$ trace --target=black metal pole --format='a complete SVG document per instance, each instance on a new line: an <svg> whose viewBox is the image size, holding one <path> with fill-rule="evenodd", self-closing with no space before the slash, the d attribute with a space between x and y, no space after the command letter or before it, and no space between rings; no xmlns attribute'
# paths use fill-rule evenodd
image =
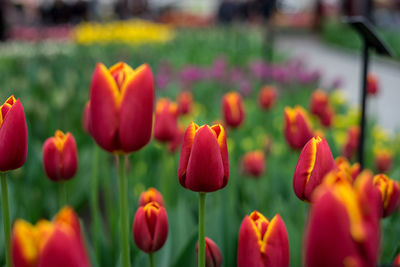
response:
<svg viewBox="0 0 400 267"><path fill-rule="evenodd" d="M361 95L361 105L362 109L361 111L360 130L360 134L358 154L358 159L362 170L364 166L364 151L366 132L365 133L366 123L366 111L367 105L366 101L367 95L367 79L369 63L369 47L368 43L366 39L364 39L363 56L362 80Z"/></svg>

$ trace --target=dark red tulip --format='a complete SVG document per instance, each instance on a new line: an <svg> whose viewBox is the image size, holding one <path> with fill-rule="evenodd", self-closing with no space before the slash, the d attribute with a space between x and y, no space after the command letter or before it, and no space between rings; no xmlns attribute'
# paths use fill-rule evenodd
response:
<svg viewBox="0 0 400 267"><path fill-rule="evenodd" d="M74 211L71 208L67 207L60 211L53 222L45 220L41 220L34 226L29 223L22 220L16 220L13 227L12 236L12 255L14 267L52 267L56 266L65 267L90 267L90 262L87 255L86 248L83 237L81 233L79 221Z"/></svg>
<svg viewBox="0 0 400 267"><path fill-rule="evenodd" d="M179 181L182 186L190 190L198 192L211 192L222 189L227 185L229 177L229 167L228 154L225 131L221 125L215 125L211 127L204 125L200 127L192 122L186 130L184 136L181 151L178 172Z"/></svg>
<svg viewBox="0 0 400 267"><path fill-rule="evenodd" d="M356 266L371 267L376 266L379 247L379 207L376 205L378 197L368 176L364 176L357 179L354 187L348 182L337 183L325 186L325 184L318 188L313 197L313 204L310 211L308 224L306 229L305 244L305 266L311 267L324 266L328 267L349 266Z"/></svg>
<svg viewBox="0 0 400 267"><path fill-rule="evenodd" d="M375 153L375 166L376 170L380 173L384 173L388 172L392 168L393 160L393 154L391 151L384 149L380 150Z"/></svg>
<svg viewBox="0 0 400 267"><path fill-rule="evenodd" d="M380 90L379 89L379 83L377 75L373 73L369 73L367 77L367 94L373 96L378 94Z"/></svg>
<svg viewBox="0 0 400 267"><path fill-rule="evenodd" d="M335 113L332 107L328 106L325 110L320 116L320 121L323 126L327 127L331 127L333 123L335 115Z"/></svg>
<svg viewBox="0 0 400 267"><path fill-rule="evenodd" d="M270 222L260 213L254 210L250 215L245 217L241 225L239 235L237 257L237 266L240 267L285 267L289 266L290 257L289 250L289 245L286 227L278 213Z"/></svg>
<svg viewBox="0 0 400 267"><path fill-rule="evenodd" d="M140 197L139 198L139 206L144 206L149 203L152 202L157 202L160 206L164 206L164 200L162 194L156 189L152 187L146 191L141 193Z"/></svg>
<svg viewBox="0 0 400 267"><path fill-rule="evenodd" d="M360 128L357 126L353 126L349 128L347 132L347 139L345 144L342 150L342 154L347 158L350 159L354 156L358 149L359 144L360 132Z"/></svg>
<svg viewBox="0 0 400 267"><path fill-rule="evenodd" d="M177 104L165 98L162 98L157 101L155 116L154 137L159 141L164 142L168 142L173 140L176 135L177 129L177 121L179 112Z"/></svg>
<svg viewBox="0 0 400 267"><path fill-rule="evenodd" d="M259 106L264 110L269 110L275 105L277 98L277 91L275 87L273 86L269 86L267 85L262 88L259 93L258 100Z"/></svg>
<svg viewBox="0 0 400 267"><path fill-rule="evenodd" d="M43 146L43 164L46 174L50 180L57 181L64 180L68 180L72 178L75 174L77 170L78 166L78 157L76 143L73 135L68 132L65 135L61 130L57 130L54 137L51 137L46 140Z"/></svg>
<svg viewBox="0 0 400 267"><path fill-rule="evenodd" d="M177 100L178 105L179 109L179 112L184 115L185 115L191 112L193 104L193 97L191 92L189 91L183 91L178 95Z"/></svg>
<svg viewBox="0 0 400 267"><path fill-rule="evenodd" d="M327 142L319 137L313 137L304 147L301 153L294 173L293 184L294 192L298 198L304 201L310 201L312 194L316 188L320 185L326 174L335 169L336 165Z"/></svg>
<svg viewBox="0 0 400 267"><path fill-rule="evenodd" d="M395 259L393 263L393 266L396 267L400 267L400 252Z"/></svg>
<svg viewBox="0 0 400 267"><path fill-rule="evenodd" d="M146 64L142 65L134 70L125 63L121 62L108 69L102 63L98 63L94 72L91 84L89 118L90 116L90 133L99 146L108 151L114 153L128 153L139 150L149 142L151 137L153 121L154 92L153 77L150 67Z"/></svg>
<svg viewBox="0 0 400 267"><path fill-rule="evenodd" d="M240 94L236 92L229 92L224 95L222 99L222 112L224 119L225 123L229 126L235 128L239 126L243 121L245 117L245 113L244 106L242 98Z"/></svg>
<svg viewBox="0 0 400 267"><path fill-rule="evenodd" d="M310 99L310 105L309 103L311 115L312 114L313 114L319 117L324 113L329 104L329 99L327 93L321 90L317 90L313 92Z"/></svg>
<svg viewBox="0 0 400 267"><path fill-rule="evenodd" d="M265 157L263 152L258 150L256 151L252 151L245 154L242 159L242 168L245 174L250 175L256 177L258 177L264 173L265 167Z"/></svg>
<svg viewBox="0 0 400 267"><path fill-rule="evenodd" d="M165 208L156 202L151 202L143 206L139 207L135 215L132 229L133 233L134 240L139 249L147 253L155 252L161 248L164 244L167 238L168 234L168 221L167 214Z"/></svg>
<svg viewBox="0 0 400 267"><path fill-rule="evenodd" d="M296 106L295 108L286 107L284 111L285 124L284 125L284 132L286 140L290 146L294 149L301 149L313 136L312 128L307 115L306 111L300 106Z"/></svg>
<svg viewBox="0 0 400 267"><path fill-rule="evenodd" d="M24 110L19 99L15 99L13 95L7 99L4 104L0 106L0 172L5 172L19 168L23 166L26 160L28 145L28 140L27 127Z"/></svg>
<svg viewBox="0 0 400 267"><path fill-rule="evenodd" d="M400 186L399 182L389 179L386 175L382 174L377 174L379 175L374 176L373 181L374 186L378 189L378 192L381 197L379 203L381 204L382 212L382 217L387 217L397 210L400 206Z"/></svg>
<svg viewBox="0 0 400 267"><path fill-rule="evenodd" d="M222 266L223 261L222 254L219 248L215 242L209 238L205 236L205 244L206 248L205 253L205 261L206 267L218 267ZM196 250L198 254L198 243L197 241Z"/></svg>

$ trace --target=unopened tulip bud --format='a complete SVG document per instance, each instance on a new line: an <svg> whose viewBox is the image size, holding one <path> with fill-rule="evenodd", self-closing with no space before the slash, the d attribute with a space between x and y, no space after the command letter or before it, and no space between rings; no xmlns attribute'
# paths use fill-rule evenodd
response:
<svg viewBox="0 0 400 267"><path fill-rule="evenodd" d="M399 208L400 204L400 185L398 182L388 178L385 174L379 174L373 177L373 182L374 186L378 189L379 194L381 197L382 217L386 217L390 215Z"/></svg>
<svg viewBox="0 0 400 267"><path fill-rule="evenodd" d="M377 75L373 73L369 73L367 77L367 94L370 95L374 96L378 94L379 92L379 83Z"/></svg>
<svg viewBox="0 0 400 267"><path fill-rule="evenodd" d="M265 157L263 152L261 151L253 151L245 154L242 159L242 167L245 174L250 175L256 177L258 177L264 173L265 167Z"/></svg>
<svg viewBox="0 0 400 267"><path fill-rule="evenodd" d="M306 111L300 106L295 106L297 107L293 108L286 107L284 111L284 117L285 121L284 128L284 132L286 140L290 146L294 149L300 149L313 137L312 128L307 115Z"/></svg>
<svg viewBox="0 0 400 267"><path fill-rule="evenodd" d="M191 92L187 91L182 91L178 96L177 101L179 109L179 112L184 115L185 115L191 112L193 104L193 97Z"/></svg>
<svg viewBox="0 0 400 267"><path fill-rule="evenodd" d="M75 174L77 170L78 166L78 157L76 143L74 137L69 133L64 134L61 130L57 130L54 137L51 137L47 139L43 146L43 164L46 174L48 178L54 181L67 180L72 178Z"/></svg>
<svg viewBox="0 0 400 267"><path fill-rule="evenodd" d="M313 92L310 99L310 105L309 103L310 108L310 112L315 115L319 117L323 114L328 106L329 102L329 99L327 93L321 90L317 90Z"/></svg>
<svg viewBox="0 0 400 267"><path fill-rule="evenodd" d="M388 172L392 168L393 160L393 154L391 151L387 150L379 150L375 155L375 166L376 170L380 173L384 173Z"/></svg>
<svg viewBox="0 0 400 267"><path fill-rule="evenodd" d="M172 102L168 99L162 98L158 100L156 107L155 119L154 132L154 136L158 141L165 142L172 141L176 135L177 129L177 121L179 112L177 104Z"/></svg>
<svg viewBox="0 0 400 267"><path fill-rule="evenodd" d="M360 128L357 126L353 126L349 128L347 132L347 139L342 152L345 157L349 159L350 159L354 156L358 149L359 144L360 132Z"/></svg>
<svg viewBox="0 0 400 267"><path fill-rule="evenodd" d="M152 202L157 202L160 206L164 206L164 200L162 194L156 189L151 187L146 191L141 193L140 197L139 198L139 206L144 206L149 203Z"/></svg>
<svg viewBox="0 0 400 267"><path fill-rule="evenodd" d="M264 110L269 110L271 109L273 105L275 105L277 98L277 91L275 87L271 86L264 86L260 91L258 98L259 106Z"/></svg>
<svg viewBox="0 0 400 267"><path fill-rule="evenodd" d="M243 121L245 117L245 113L244 106L242 98L240 94L236 92L230 92L226 94L225 94L222 99L222 112L224 119L224 120L228 126L235 128L239 126Z"/></svg>
<svg viewBox="0 0 400 267"><path fill-rule="evenodd" d="M393 263L393 266L396 267L400 267L400 252L395 259Z"/></svg>
<svg viewBox="0 0 400 267"><path fill-rule="evenodd" d="M206 267L218 267L222 266L223 261L222 254L219 248L215 242L209 238L205 236L205 244L206 248L205 253L206 260L205 258ZM197 241L196 250L198 254L198 243Z"/></svg>

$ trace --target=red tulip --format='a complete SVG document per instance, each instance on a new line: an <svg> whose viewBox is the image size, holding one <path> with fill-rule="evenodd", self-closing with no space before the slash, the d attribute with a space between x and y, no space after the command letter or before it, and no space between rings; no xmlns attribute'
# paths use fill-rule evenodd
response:
<svg viewBox="0 0 400 267"><path fill-rule="evenodd" d="M329 104L329 99L327 93L321 90L317 90L313 92L310 99L310 105L309 103L310 108L310 112L315 115L319 117L324 113Z"/></svg>
<svg viewBox="0 0 400 267"><path fill-rule="evenodd" d="M400 267L400 252L395 259L393 263L393 266L396 267Z"/></svg>
<svg viewBox="0 0 400 267"><path fill-rule="evenodd" d="M90 133L89 126L90 125L89 120L90 119L89 117L90 101L87 101L87 103L85 105L82 116L82 127L85 133Z"/></svg>
<svg viewBox="0 0 400 267"><path fill-rule="evenodd" d="M245 174L250 175L256 177L258 177L263 174L263 173L265 169L265 157L263 152L258 150L256 151L252 151L245 154L242 159L242 167Z"/></svg>
<svg viewBox="0 0 400 267"><path fill-rule="evenodd" d="M241 224L238 243L237 266L240 267L284 267L289 266L289 245L286 227L278 213L270 222L260 213L254 210L250 215L245 217Z"/></svg>
<svg viewBox="0 0 400 267"><path fill-rule="evenodd" d="M326 127L330 127L332 126L335 115L335 112L332 107L328 106L320 116L320 121L322 125Z"/></svg>
<svg viewBox="0 0 400 267"><path fill-rule="evenodd" d="M192 109L193 103L193 97L191 92L187 91L182 91L178 96L177 100L179 109L179 112L184 115L190 113Z"/></svg>
<svg viewBox="0 0 400 267"><path fill-rule="evenodd" d="M22 220L18 220L14 223L12 235L12 256L15 267L52 267L56 266L63 267L89 267L90 263L88 259L84 242L80 229L79 221L74 211L71 208L67 207L60 211L53 223L46 220L41 220L34 226L29 223Z"/></svg>
<svg viewBox="0 0 400 267"><path fill-rule="evenodd" d="M218 267L222 266L223 261L222 254L219 248L215 242L209 238L205 236L205 257L206 257L205 261L206 267ZM198 243L197 241L196 250L198 254Z"/></svg>
<svg viewBox="0 0 400 267"><path fill-rule="evenodd" d="M387 150L379 150L375 155L375 167L379 173L384 173L388 172L392 168L393 160L393 154L391 151Z"/></svg>
<svg viewBox="0 0 400 267"><path fill-rule="evenodd" d="M179 112L177 104L172 102L168 99L162 98L158 100L156 107L155 120L154 131L154 135L155 139L160 140L158 141L165 142L172 141L176 134L177 130L177 121Z"/></svg>
<svg viewBox="0 0 400 267"><path fill-rule="evenodd" d="M144 206L151 202L157 202L160 206L164 206L164 200L162 194L156 189L151 187L146 191L141 193L140 197L139 198L139 206Z"/></svg>
<svg viewBox="0 0 400 267"><path fill-rule="evenodd" d="M263 110L267 110L271 109L272 106L275 105L277 98L277 91L275 87L271 86L265 86L260 90L258 98L259 105Z"/></svg>
<svg viewBox="0 0 400 267"><path fill-rule="evenodd" d="M373 95L373 96L379 93L379 83L377 75L373 74L374 73L369 73L367 77L367 94L369 95Z"/></svg>
<svg viewBox="0 0 400 267"><path fill-rule="evenodd" d="M148 143L151 137L153 118L154 93L153 76L150 67L146 64L142 65L134 70L125 63L121 62L108 69L101 62L96 66L91 83L90 102L90 130L91 134L100 147L112 153L117 153L121 152L128 153L139 150Z"/></svg>
<svg viewBox="0 0 400 267"><path fill-rule="evenodd" d="M239 126L243 121L245 117L244 105L243 102L242 98L240 94L236 92L230 92L226 94L225 94L222 99L222 113L225 121L228 126L235 128Z"/></svg>
<svg viewBox="0 0 400 267"><path fill-rule="evenodd" d="M399 182L389 179L386 175L382 174L377 174L379 175L374 176L373 181L374 186L378 189L378 192L381 197L381 201L380 201L382 209L382 217L387 217L399 208L400 204L400 186Z"/></svg>
<svg viewBox="0 0 400 267"><path fill-rule="evenodd" d="M372 185L371 181L366 175L356 181L354 188L347 182L338 183L326 186L324 185L318 188L313 197L313 204L310 211L308 224L306 229L305 244L305 266L311 267L318 266L334 267L343 266L376 266L379 247L379 221L377 201L378 196Z"/></svg>
<svg viewBox="0 0 400 267"><path fill-rule="evenodd" d="M133 225L133 235L136 245L143 251L147 253L155 252L161 248L164 244L167 238L168 234L168 221L167 214L165 208L156 202L150 202L143 207L139 207L135 215Z"/></svg>
<svg viewBox="0 0 400 267"><path fill-rule="evenodd" d="M61 130L57 130L54 137L51 137L46 140L43 146L43 164L46 174L50 179L54 181L67 180L72 178L75 174L77 170L78 164L78 157L76 143L74 137L68 131L65 135Z"/></svg>
<svg viewBox="0 0 400 267"><path fill-rule="evenodd" d="M359 175L361 172L361 167L359 163L355 163L352 165L350 165L349 161L344 157L337 157L335 160L335 161L338 171L342 172L347 176L349 181L353 182Z"/></svg>
<svg viewBox="0 0 400 267"><path fill-rule="evenodd" d="M0 172L4 172L16 169L22 167L26 161L28 145L28 140L27 127L24 110L19 99L16 100L13 95L7 99L4 104L0 106Z"/></svg>
<svg viewBox="0 0 400 267"><path fill-rule="evenodd" d="M172 153L176 152L180 146L182 142L185 130L184 127L178 126L178 128L174 137L172 141L169 142L168 147L169 152Z"/></svg>
<svg viewBox="0 0 400 267"><path fill-rule="evenodd" d="M358 150L360 134L360 128L357 126L353 126L349 128L347 132L347 140L344 146L342 151L343 155L349 159L351 159L357 151Z"/></svg>
<svg viewBox="0 0 400 267"><path fill-rule="evenodd" d="M320 185L326 174L335 169L336 165L327 142L319 137L313 137L304 147L301 153L294 173L293 184L294 192L298 198L304 201L310 201L312 194L316 188Z"/></svg>
<svg viewBox="0 0 400 267"><path fill-rule="evenodd" d="M285 120L284 131L286 140L290 146L294 149L301 149L313 136L311 125L308 118L306 111L300 106L296 106L295 108L291 109L290 107L286 107L284 111Z"/></svg>
<svg viewBox="0 0 400 267"><path fill-rule="evenodd" d="M198 192L212 192L223 188L227 185L229 177L229 168L228 153L224 128L220 124L210 127L207 125L199 126L192 122L186 130L184 136L181 151L178 172L179 181L182 186L190 190Z"/></svg>

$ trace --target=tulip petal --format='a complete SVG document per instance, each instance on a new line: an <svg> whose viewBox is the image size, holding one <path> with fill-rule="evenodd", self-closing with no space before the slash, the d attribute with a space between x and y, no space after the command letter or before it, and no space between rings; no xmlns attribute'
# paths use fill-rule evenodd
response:
<svg viewBox="0 0 400 267"><path fill-rule="evenodd" d="M142 251L147 252L151 252L152 246L152 239L150 231L147 224L146 215L144 211L144 207L139 207L135 215L133 224L132 229L133 227L133 234L134 240L136 244Z"/></svg>
<svg viewBox="0 0 400 267"><path fill-rule="evenodd" d="M211 127L211 129L215 132L217 136L217 140L220 148L221 154L224 170L224 176L223 183L222 187L225 187L227 185L229 178L229 160L227 144L226 137L226 133L222 125L218 124Z"/></svg>
<svg viewBox="0 0 400 267"><path fill-rule="evenodd" d="M237 263L237 267L250 267L248 266L257 267L264 267L262 255L260 249L260 245L258 241L258 237L255 230L252 222L249 216L246 216L243 221L240 227L239 238L238 242Z"/></svg>
<svg viewBox="0 0 400 267"><path fill-rule="evenodd" d="M48 138L45 142L43 146L43 164L47 177L54 181L58 181L61 180L61 171L60 166L62 166L62 161L61 154L59 150L54 142L54 138Z"/></svg>
<svg viewBox="0 0 400 267"><path fill-rule="evenodd" d="M185 131L182 143L181 151L178 169L178 173L179 181L182 186L186 188L185 184L186 180L186 173L190 155L194 139L196 132L199 127L198 125L193 122L192 122Z"/></svg>
<svg viewBox="0 0 400 267"><path fill-rule="evenodd" d="M164 207L160 207L158 212L157 221L155 226L154 237L153 241L152 252L154 252L158 250L163 246L167 239L168 233L168 220L166 211Z"/></svg>
<svg viewBox="0 0 400 267"><path fill-rule="evenodd" d="M75 139L70 133L67 133L66 141L65 141L62 153L62 160L61 177L66 180L73 177L75 174L77 170L78 166L78 157L76 144Z"/></svg>

